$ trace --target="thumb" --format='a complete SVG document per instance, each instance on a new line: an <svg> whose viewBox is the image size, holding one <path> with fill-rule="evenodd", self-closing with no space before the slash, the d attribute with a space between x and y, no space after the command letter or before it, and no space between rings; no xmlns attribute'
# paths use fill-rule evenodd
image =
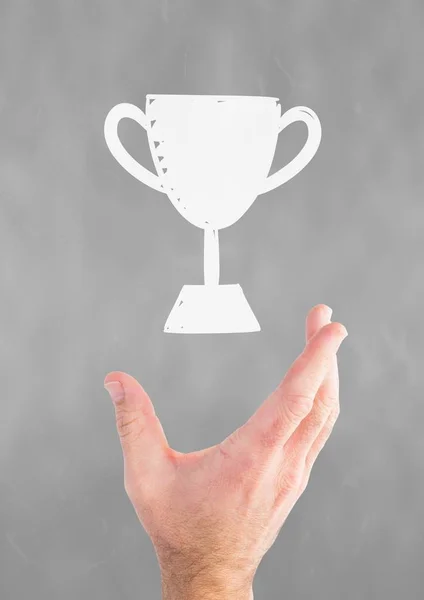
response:
<svg viewBox="0 0 424 600"><path fill-rule="evenodd" d="M116 424L124 457L126 470L132 471L136 470L138 476L154 470L164 458L168 443L160 422L156 414L152 403L148 395L136 379L123 372L110 372L104 380L104 387L109 392L115 408Z"/></svg>

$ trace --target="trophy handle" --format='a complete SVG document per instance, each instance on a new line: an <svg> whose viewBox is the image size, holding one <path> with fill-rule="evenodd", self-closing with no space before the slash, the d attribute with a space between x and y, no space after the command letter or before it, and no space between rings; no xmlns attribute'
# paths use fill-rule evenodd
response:
<svg viewBox="0 0 424 600"><path fill-rule="evenodd" d="M267 178L260 194L270 191L287 182L301 171L311 160L314 156L320 144L322 133L320 121L314 111L306 107L298 106L290 109L281 116L279 126L279 133L289 125L297 121L302 121L307 125L308 131L308 137L306 143L296 157L290 162L279 170L271 175Z"/></svg>
<svg viewBox="0 0 424 600"><path fill-rule="evenodd" d="M105 120L104 127L104 134L107 145L111 153L121 166L134 177L141 182L158 191L166 193L160 181L159 177L141 165L129 154L120 141L118 134L118 127L119 123L122 118L129 118L134 120L147 131L149 124L146 116L141 109L134 105L127 103L122 103L113 107L109 112Z"/></svg>

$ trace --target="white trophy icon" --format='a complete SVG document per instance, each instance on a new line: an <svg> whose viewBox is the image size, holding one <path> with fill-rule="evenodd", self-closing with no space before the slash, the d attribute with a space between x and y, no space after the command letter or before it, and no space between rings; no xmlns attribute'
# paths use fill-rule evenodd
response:
<svg viewBox="0 0 424 600"><path fill-rule="evenodd" d="M260 195L277 188L299 173L313 159L321 140L321 127L318 117L311 109L300 106L292 108L282 114L279 98L254 96L170 95L150 94L146 97L146 113L133 104L123 103L114 106L107 115L104 126L104 135L109 150L122 167L138 180L158 191L166 194L179 213L192 224L204 230L204 285L184 285L165 323L164 331L171 333L228 333L260 331L260 326L239 284L219 285L219 249L218 230L228 227L238 221ZM146 130L150 149L157 173L153 173L135 161L122 145L118 136L118 124L123 117L133 119ZM278 171L269 176L279 133L289 125L297 121L307 124L308 138L298 155Z"/></svg>

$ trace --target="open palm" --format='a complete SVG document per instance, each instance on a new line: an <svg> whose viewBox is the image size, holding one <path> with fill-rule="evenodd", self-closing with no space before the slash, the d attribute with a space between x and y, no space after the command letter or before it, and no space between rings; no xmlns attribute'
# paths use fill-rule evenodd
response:
<svg viewBox="0 0 424 600"><path fill-rule="evenodd" d="M339 413L337 351L347 332L341 324L330 322L331 310L324 305L318 305L308 313L306 324L306 345L303 352L294 362L278 387L262 404L247 422L217 445L187 454L171 449L149 398L139 383L132 377L120 371L107 374L105 383L115 402L116 421L124 458L124 482L126 491L142 524L152 541L163 573L188 573L192 577L230 577L237 585L252 579L261 560L274 541L286 518L307 485L313 464L329 436Z"/></svg>

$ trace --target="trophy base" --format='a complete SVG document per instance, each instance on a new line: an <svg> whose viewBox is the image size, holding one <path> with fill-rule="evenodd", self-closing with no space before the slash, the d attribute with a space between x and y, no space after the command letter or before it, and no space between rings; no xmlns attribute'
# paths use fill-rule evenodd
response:
<svg viewBox="0 0 424 600"><path fill-rule="evenodd" d="M164 327L164 332L169 333L190 334L209 333L231 333L254 332L262 330L245 297L242 288L238 283L229 285L184 285L173 307Z"/></svg>

